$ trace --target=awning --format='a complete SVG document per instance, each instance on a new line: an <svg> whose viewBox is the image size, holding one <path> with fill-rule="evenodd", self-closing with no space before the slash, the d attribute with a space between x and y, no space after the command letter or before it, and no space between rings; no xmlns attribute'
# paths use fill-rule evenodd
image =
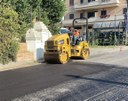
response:
<svg viewBox="0 0 128 101"><path fill-rule="evenodd" d="M94 28L101 28L102 24L102 22L98 22L94 24L93 27Z"/></svg>
<svg viewBox="0 0 128 101"><path fill-rule="evenodd" d="M121 26L121 22L119 21L112 21L114 22L110 22L110 27L112 28Z"/></svg>
<svg viewBox="0 0 128 101"><path fill-rule="evenodd" d="M96 22L93 27L94 29L98 29L111 28L118 28L119 26L122 27L122 22L120 21L110 21L108 22Z"/></svg>

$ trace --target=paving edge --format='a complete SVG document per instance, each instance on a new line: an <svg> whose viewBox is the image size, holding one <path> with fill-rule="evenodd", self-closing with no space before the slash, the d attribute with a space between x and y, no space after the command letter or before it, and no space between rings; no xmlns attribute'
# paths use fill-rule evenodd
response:
<svg viewBox="0 0 128 101"><path fill-rule="evenodd" d="M33 66L40 65L41 63L36 62L32 61L34 62L29 62L18 65L16 65L9 67L0 67L0 72L11 70L20 69L20 68L24 68L28 67L26 68Z"/></svg>

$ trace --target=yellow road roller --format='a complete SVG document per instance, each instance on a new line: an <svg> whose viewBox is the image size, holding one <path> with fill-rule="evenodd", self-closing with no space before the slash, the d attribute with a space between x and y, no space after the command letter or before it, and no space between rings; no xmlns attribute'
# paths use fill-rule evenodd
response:
<svg viewBox="0 0 128 101"><path fill-rule="evenodd" d="M78 57L85 60L86 59L88 58L90 53L89 49L88 40L87 41L88 35L88 22L87 18L82 18L85 19L86 23L86 33L81 35L76 41L76 42L75 46L73 43L74 39L72 33L74 33L65 28L61 29L61 33L57 35L55 35L49 38L45 43L45 49L44 58L45 62L50 63L59 63L64 64L68 62L70 58L77 57ZM73 29L75 29L75 24L77 20L82 19L80 18L75 18L73 21Z"/></svg>

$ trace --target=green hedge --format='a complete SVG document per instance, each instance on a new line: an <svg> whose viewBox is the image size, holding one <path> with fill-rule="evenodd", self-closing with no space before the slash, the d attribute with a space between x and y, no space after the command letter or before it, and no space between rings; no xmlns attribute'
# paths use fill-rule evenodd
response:
<svg viewBox="0 0 128 101"><path fill-rule="evenodd" d="M2 3L0 6L0 22L1 20L0 27L0 63L5 64L11 61L16 61L16 55L18 51L18 43L17 39L19 26L18 21L18 15L12 8L7 5Z"/></svg>

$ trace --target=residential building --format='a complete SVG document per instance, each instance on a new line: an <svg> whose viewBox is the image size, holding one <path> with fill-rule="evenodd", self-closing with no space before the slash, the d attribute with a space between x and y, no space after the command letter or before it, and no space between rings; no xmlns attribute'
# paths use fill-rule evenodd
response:
<svg viewBox="0 0 128 101"><path fill-rule="evenodd" d="M72 26L72 22L74 18L80 18L84 17L88 18L89 26L89 31L92 31L94 27L99 27L97 26L101 27L101 23L105 22L109 23L109 27L112 21L113 22L114 22L119 25L119 23L124 21L125 16L123 15L125 14L127 9L126 0L65 0L65 5L66 3L67 10L65 14L64 19L62 22L62 25L67 28ZM86 25L85 20L79 20L76 24L76 28L80 29L82 33L84 30Z"/></svg>

